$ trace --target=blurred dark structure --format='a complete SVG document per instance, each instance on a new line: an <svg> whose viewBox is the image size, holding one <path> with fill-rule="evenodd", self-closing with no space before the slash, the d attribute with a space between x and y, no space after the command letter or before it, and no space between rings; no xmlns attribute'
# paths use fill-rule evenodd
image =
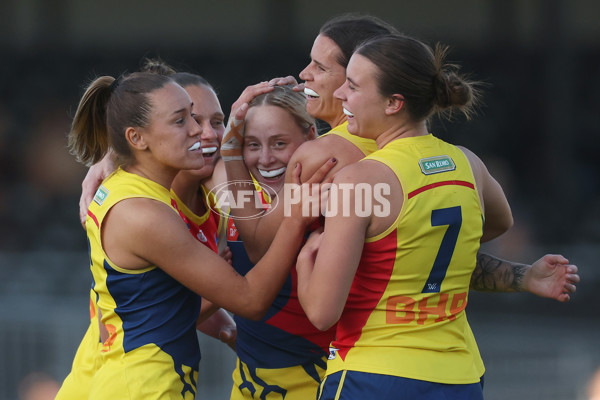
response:
<svg viewBox="0 0 600 400"><path fill-rule="evenodd" d="M2 388L32 370L46 369L62 381L86 322L88 279L85 236L77 218L80 184L86 171L66 150L66 133L84 86L95 76L136 70L144 57L160 57L180 69L200 73L216 87L225 113L246 85L276 76L295 75L308 63L311 44L324 20L344 12L368 13L386 19L403 31L432 43L439 41L451 46L450 60L459 62L474 79L484 81L484 103L475 121L434 122L431 130L443 139L470 148L482 158L507 192L515 217L514 229L487 247L502 257L531 262L546 252L562 252L579 265L584 280L571 304L564 305L526 295L473 294L470 304L472 322L490 371L488 398L519 398L570 399L579 394L588 371L600 366L597 339L595 349L586 348L600 324L599 302L592 289L600 280L595 264L600 257L600 118L600 4L591 0L542 0L376 1L256 0L194 1L186 0L134 2L130 0L80 1L2 0L0 6L0 320L7 326L0 375L0 400L14 398L17 388ZM535 387L533 371L559 363L545 378L546 389ZM557 389L564 368L574 366L567 389ZM494 378L511 380L513 393L494 386ZM37 305L44 304L49 310L40 321L28 314L44 312ZM71 336L49 339L44 329L61 336L69 326ZM558 335L572 347L556 350ZM515 334L514 325L525 329ZM524 378L515 384L515 376Z"/></svg>
<svg viewBox="0 0 600 400"><path fill-rule="evenodd" d="M65 134L83 86L96 75L137 70L143 57L159 56L176 65L202 74L217 87L225 110L246 85L281 75L297 75L307 62L311 45L320 25L329 17L343 11L334 6L315 2L270 0L247 2L146 2L143 8L131 1L92 3L25 1L2 1L0 12L4 21L0 26L0 130L1 180L0 211L2 250L77 249L82 245L76 222L78 183L85 170L63 151ZM402 30L431 42L439 41L452 45L451 60L458 60L474 78L486 82L484 103L478 118L470 123L434 124L434 132L447 140L468 146L498 170L492 170L507 190L515 210L517 225L530 230L532 242L552 245L600 241L600 167L595 158L600 149L600 141L595 139L600 130L600 32L590 15L596 15L599 7L592 1L547 0L543 1L490 0L449 2L437 1L399 3L385 0L369 7L346 0L344 10L375 14L390 21Z"/></svg>

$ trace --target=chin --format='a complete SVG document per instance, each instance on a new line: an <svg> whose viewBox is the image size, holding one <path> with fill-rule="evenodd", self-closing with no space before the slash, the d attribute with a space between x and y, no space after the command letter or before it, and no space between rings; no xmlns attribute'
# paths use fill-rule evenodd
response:
<svg viewBox="0 0 600 400"><path fill-rule="evenodd" d="M348 119L348 123L347 128L348 132L354 135L361 136L357 134L359 132L358 128L352 119Z"/></svg>
<svg viewBox="0 0 600 400"><path fill-rule="evenodd" d="M308 101L306 107L308 114L309 114L313 117L318 119L322 119L322 114L321 116L319 111L320 109L318 101L314 100L311 101Z"/></svg>
<svg viewBox="0 0 600 400"><path fill-rule="evenodd" d="M190 170L190 173L197 178L201 179L205 179L211 176L214 170L214 166L210 165L206 165L201 168L192 170Z"/></svg>

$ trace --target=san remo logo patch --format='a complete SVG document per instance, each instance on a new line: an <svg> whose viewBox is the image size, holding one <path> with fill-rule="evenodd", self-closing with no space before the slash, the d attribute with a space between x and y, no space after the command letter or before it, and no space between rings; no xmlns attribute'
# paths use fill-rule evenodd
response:
<svg viewBox="0 0 600 400"><path fill-rule="evenodd" d="M446 155L441 155L432 157L420 159L419 162L420 167L423 174L428 175L455 170L456 168L454 161L450 157Z"/></svg>

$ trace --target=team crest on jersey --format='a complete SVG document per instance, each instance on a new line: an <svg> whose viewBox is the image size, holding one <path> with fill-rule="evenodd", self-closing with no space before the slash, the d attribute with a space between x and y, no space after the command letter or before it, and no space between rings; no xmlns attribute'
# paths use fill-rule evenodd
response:
<svg viewBox="0 0 600 400"><path fill-rule="evenodd" d="M202 230L199 230L197 234L196 235L198 239L199 240L204 243L208 241L207 237L205 235Z"/></svg>
<svg viewBox="0 0 600 400"><path fill-rule="evenodd" d="M102 204L108 196L109 195L109 191L102 184L97 190L95 194L93 199L98 205L102 205Z"/></svg>
<svg viewBox="0 0 600 400"><path fill-rule="evenodd" d="M331 360L335 359L339 350L338 348L330 347L329 348L329 354L328 359Z"/></svg>
<svg viewBox="0 0 600 400"><path fill-rule="evenodd" d="M432 157L420 159L419 162L420 167L423 174L428 175L455 170L456 166L452 158L446 155L441 155Z"/></svg>

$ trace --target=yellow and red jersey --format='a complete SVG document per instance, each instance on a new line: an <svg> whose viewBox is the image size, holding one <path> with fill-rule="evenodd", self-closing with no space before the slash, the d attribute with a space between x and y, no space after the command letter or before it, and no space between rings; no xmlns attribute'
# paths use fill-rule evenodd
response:
<svg viewBox="0 0 600 400"><path fill-rule="evenodd" d="M403 206L393 225L377 236L366 238L360 262L333 342L327 369L328 375L341 370L352 370L397 376L434 382L457 384L478 382L485 370L465 313L471 274L476 264L476 258L483 227L483 213L472 170L468 160L461 150L430 135L396 139L364 159L382 162L395 173L403 189Z"/></svg>

